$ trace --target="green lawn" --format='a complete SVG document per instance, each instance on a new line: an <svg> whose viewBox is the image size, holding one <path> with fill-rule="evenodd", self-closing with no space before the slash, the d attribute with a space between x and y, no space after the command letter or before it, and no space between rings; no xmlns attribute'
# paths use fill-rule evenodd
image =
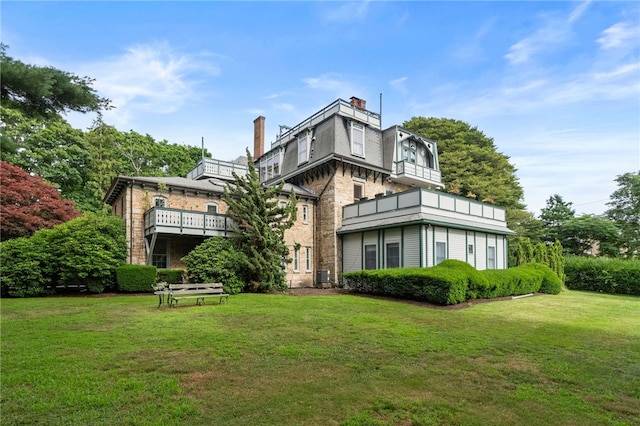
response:
<svg viewBox="0 0 640 426"><path fill-rule="evenodd" d="M640 298L567 291L557 296L548 295L476 305L466 309L442 310L392 301L348 295L300 296L242 294L230 298L228 305L193 306L190 301L176 309L156 308L156 296L64 297L1 300L1 424L86 425L418 425L625 425L640 424Z"/></svg>

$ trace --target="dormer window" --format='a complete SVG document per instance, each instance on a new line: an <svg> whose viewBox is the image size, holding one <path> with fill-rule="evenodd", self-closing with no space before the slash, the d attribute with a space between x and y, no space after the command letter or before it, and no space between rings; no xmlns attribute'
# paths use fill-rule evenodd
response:
<svg viewBox="0 0 640 426"><path fill-rule="evenodd" d="M351 126L351 146L352 154L361 157L365 157L364 144L364 138L365 134L364 129L364 125L352 121Z"/></svg>
<svg viewBox="0 0 640 426"><path fill-rule="evenodd" d="M307 162L309 158L308 156L309 150L309 141L310 137L308 132L304 132L304 133L299 135L297 140L298 144L298 164L301 164Z"/></svg>

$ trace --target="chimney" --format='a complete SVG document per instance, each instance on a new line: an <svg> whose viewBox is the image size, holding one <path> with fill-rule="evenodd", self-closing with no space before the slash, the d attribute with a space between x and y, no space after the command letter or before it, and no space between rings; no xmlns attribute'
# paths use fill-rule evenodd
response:
<svg viewBox="0 0 640 426"><path fill-rule="evenodd" d="M254 121L254 151L253 155L254 159L258 159L260 157L264 154L264 146L265 124L265 116L258 116Z"/></svg>
<svg viewBox="0 0 640 426"><path fill-rule="evenodd" d="M350 98L351 102L351 105L358 109L365 110L366 108L366 101L362 99L356 97L352 97Z"/></svg>

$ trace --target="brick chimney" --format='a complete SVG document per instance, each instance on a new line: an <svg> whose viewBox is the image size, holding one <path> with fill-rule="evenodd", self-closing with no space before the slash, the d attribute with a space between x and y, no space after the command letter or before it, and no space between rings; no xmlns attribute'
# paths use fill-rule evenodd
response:
<svg viewBox="0 0 640 426"><path fill-rule="evenodd" d="M265 116L258 116L254 121L254 151L253 155L254 159L261 157L264 153L264 147L265 125Z"/></svg>
<svg viewBox="0 0 640 426"><path fill-rule="evenodd" d="M352 97L350 98L351 102L351 105L359 109L364 110L366 109L366 101L362 99L356 97Z"/></svg>

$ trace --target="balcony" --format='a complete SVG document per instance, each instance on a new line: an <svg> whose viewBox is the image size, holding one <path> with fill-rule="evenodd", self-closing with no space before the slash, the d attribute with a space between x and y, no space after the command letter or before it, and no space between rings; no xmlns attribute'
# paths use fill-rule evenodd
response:
<svg viewBox="0 0 640 426"><path fill-rule="evenodd" d="M144 224L145 236L157 233L180 235L215 236L230 236L234 235L233 226L233 221L227 215L159 207L154 207L144 213Z"/></svg>
<svg viewBox="0 0 640 426"><path fill-rule="evenodd" d="M393 179L399 182L411 185L422 187L429 185L442 188L444 186L441 181L441 172L434 169L418 165L408 161L399 161L395 163Z"/></svg>
<svg viewBox="0 0 640 426"><path fill-rule="evenodd" d="M507 228L505 208L463 197L422 188L416 189L380 197L373 200L362 201L342 207L342 225L337 233L346 233L375 228L390 228L415 223L429 224L433 226L439 226L508 235L516 233Z"/></svg>
<svg viewBox="0 0 640 426"><path fill-rule="evenodd" d="M246 175L248 171L248 166L231 162L218 160L209 158L206 158L199 160L195 168L186 175L188 179L196 180L208 178L217 178L225 180L233 180L233 172L242 177Z"/></svg>

